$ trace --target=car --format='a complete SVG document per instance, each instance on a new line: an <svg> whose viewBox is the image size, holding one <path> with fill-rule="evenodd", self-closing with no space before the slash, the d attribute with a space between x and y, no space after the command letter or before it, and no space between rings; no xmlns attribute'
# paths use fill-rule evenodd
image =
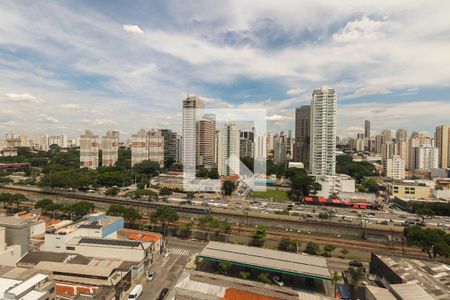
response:
<svg viewBox="0 0 450 300"><path fill-rule="evenodd" d="M141 295L143 291L143 286L141 284L137 284L129 294L128 299L138 299Z"/></svg>
<svg viewBox="0 0 450 300"><path fill-rule="evenodd" d="M284 283L279 276L273 276L272 279L278 286L283 287L284 285Z"/></svg>
<svg viewBox="0 0 450 300"><path fill-rule="evenodd" d="M160 293L158 297L158 300L163 300L165 297L169 289L167 288L163 288Z"/></svg>
<svg viewBox="0 0 450 300"><path fill-rule="evenodd" d="M147 275L147 279L148 281L152 281L156 275L158 273L154 272L149 272Z"/></svg>

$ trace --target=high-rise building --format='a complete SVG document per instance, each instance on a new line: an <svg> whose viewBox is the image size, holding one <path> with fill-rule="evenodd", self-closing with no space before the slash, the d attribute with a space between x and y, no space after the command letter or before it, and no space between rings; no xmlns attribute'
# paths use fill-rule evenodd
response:
<svg viewBox="0 0 450 300"><path fill-rule="evenodd" d="M48 136L48 144L49 146L54 145L56 145L62 148L67 148L68 146L68 140L67 135L63 134L55 136Z"/></svg>
<svg viewBox="0 0 450 300"><path fill-rule="evenodd" d="M203 115L196 123L196 165L201 166L208 168L212 167L214 163L214 158L215 120L215 115Z"/></svg>
<svg viewBox="0 0 450 300"><path fill-rule="evenodd" d="M382 135L377 135L375 136L374 145L374 149L375 153L381 154L382 151L383 137Z"/></svg>
<svg viewBox="0 0 450 300"><path fill-rule="evenodd" d="M384 143L392 141L392 134L391 130L387 129L386 129L381 132L382 139L382 143Z"/></svg>
<svg viewBox="0 0 450 300"><path fill-rule="evenodd" d="M131 155L132 153L131 162L132 166L143 161L148 160L154 161L159 163L160 167L164 167L164 138L159 130L154 130L146 131L145 129L141 129L140 131L132 136Z"/></svg>
<svg viewBox="0 0 450 300"><path fill-rule="evenodd" d="M80 136L80 167L85 168L96 169L99 165L99 149L98 136L94 135L92 131L88 130L85 130L85 134Z"/></svg>
<svg viewBox="0 0 450 300"><path fill-rule="evenodd" d="M299 108L296 108L295 115L295 142L294 161L300 161L304 162L310 159L310 137L311 105L304 105Z"/></svg>
<svg viewBox="0 0 450 300"><path fill-rule="evenodd" d="M397 153L396 150L396 145L394 142L390 141L383 143L382 146L381 157L382 161L386 161L388 159L392 158Z"/></svg>
<svg viewBox="0 0 450 300"><path fill-rule="evenodd" d="M112 166L116 163L118 159L119 139L119 131L107 131L105 136L102 137L102 166Z"/></svg>
<svg viewBox="0 0 450 300"><path fill-rule="evenodd" d="M235 175L233 174L240 175L240 162L239 158L240 152L240 135L239 130L236 125L231 123L227 123L218 133L217 152L218 150L218 169L219 175L226 176ZM231 157L235 157L237 159L231 160L228 165L227 162Z"/></svg>
<svg viewBox="0 0 450 300"><path fill-rule="evenodd" d="M183 162L183 137L179 135L178 134L176 141L176 162L181 163Z"/></svg>
<svg viewBox="0 0 450 300"><path fill-rule="evenodd" d="M41 134L37 134L33 136L32 146L36 149L38 150L47 151L49 150L49 135L47 134L43 135Z"/></svg>
<svg viewBox="0 0 450 300"><path fill-rule="evenodd" d="M183 166L184 178L194 178L196 173L196 157L197 159L196 150L197 146L196 143L196 139L197 135L196 131L197 125L197 121L203 113L204 101L198 97L194 96L189 96L183 100L183 122L182 126L183 146Z"/></svg>
<svg viewBox="0 0 450 300"><path fill-rule="evenodd" d="M273 141L274 143L273 136L273 135L270 131L266 133L266 157L269 158L273 158L273 145L274 147Z"/></svg>
<svg viewBox="0 0 450 300"><path fill-rule="evenodd" d="M160 132L164 139L164 162L166 165L169 161L173 163L177 161L177 134L170 129L161 129Z"/></svg>
<svg viewBox="0 0 450 300"><path fill-rule="evenodd" d="M396 132L396 142L402 142L407 140L407 130L402 128L401 129L397 129Z"/></svg>
<svg viewBox="0 0 450 300"><path fill-rule="evenodd" d="M266 135L260 135L256 134L255 139L254 145L255 147L254 152L254 156L255 160L259 160L263 159L265 163L267 157L266 154L267 156L266 145L267 147L266 139Z"/></svg>
<svg viewBox="0 0 450 300"><path fill-rule="evenodd" d="M336 159L336 121L337 99L335 90L324 86L319 89L315 90L312 95L311 110L311 139L310 162L310 169L313 175L335 175Z"/></svg>
<svg viewBox="0 0 450 300"><path fill-rule="evenodd" d="M365 120L364 125L365 123L364 130L364 137L367 139L371 138L370 137L370 122L369 120Z"/></svg>
<svg viewBox="0 0 450 300"><path fill-rule="evenodd" d="M275 164L277 164L286 165L288 160L287 156L288 146L288 137L283 131L274 136L273 149L273 160Z"/></svg>
<svg viewBox="0 0 450 300"><path fill-rule="evenodd" d="M413 170L418 170L427 171L438 168L439 157L438 156L438 149L429 145L421 145L421 146L413 148Z"/></svg>
<svg viewBox="0 0 450 300"><path fill-rule="evenodd" d="M405 179L405 162L397 155L395 155L391 158L386 159L383 165L384 165L384 172L386 177L399 180Z"/></svg>
<svg viewBox="0 0 450 300"><path fill-rule="evenodd" d="M361 152L363 152L365 149L365 144L366 140L364 136L364 134L357 134L357 137L354 143L353 147L356 151Z"/></svg>
<svg viewBox="0 0 450 300"><path fill-rule="evenodd" d="M255 147L254 136L254 131L252 130L244 130L240 131L240 157L249 157L253 158L254 156Z"/></svg>
<svg viewBox="0 0 450 300"><path fill-rule="evenodd" d="M447 169L445 168L450 168L450 125L441 125L436 127L435 136L435 144L437 149L438 147L439 157L439 167L442 168Z"/></svg>

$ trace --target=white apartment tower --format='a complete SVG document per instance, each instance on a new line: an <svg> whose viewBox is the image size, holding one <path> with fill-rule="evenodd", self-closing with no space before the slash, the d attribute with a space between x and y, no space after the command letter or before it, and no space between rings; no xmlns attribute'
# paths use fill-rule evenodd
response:
<svg viewBox="0 0 450 300"><path fill-rule="evenodd" d="M218 169L219 175L228 176L236 174L236 175L240 175L240 161L239 157L240 153L240 132L236 125L231 123L227 123L219 132L217 137L218 139L217 147L218 155ZM233 156L237 158L231 161L231 164L227 165L227 160Z"/></svg>
<svg viewBox="0 0 450 300"><path fill-rule="evenodd" d="M98 136L94 135L92 131L88 130L85 130L85 134L80 136L80 167L85 168L96 169L99 165L99 149Z"/></svg>
<svg viewBox="0 0 450 300"><path fill-rule="evenodd" d="M413 148L413 170L417 170L428 171L432 169L438 168L439 158L438 154L438 149L427 144L422 146Z"/></svg>
<svg viewBox="0 0 450 300"><path fill-rule="evenodd" d="M148 160L154 161L159 163L160 167L164 167L164 138L159 130L154 130L146 131L145 129L141 129L137 134L132 135L132 143L131 147L132 157L131 162L132 166L143 161Z"/></svg>
<svg viewBox="0 0 450 300"><path fill-rule="evenodd" d="M102 137L102 166L112 166L116 163L118 159L119 139L119 132L117 131L107 131L106 135Z"/></svg>
<svg viewBox="0 0 450 300"><path fill-rule="evenodd" d="M391 158L388 158L384 163L384 168L385 176L389 178L400 180L405 179L405 161L398 156L399 155L395 155Z"/></svg>
<svg viewBox="0 0 450 300"><path fill-rule="evenodd" d="M310 169L313 175L335 175L336 159L336 118L337 100L336 91L325 86L323 86L319 89L315 90L312 95L311 110L311 134Z"/></svg>
<svg viewBox="0 0 450 300"><path fill-rule="evenodd" d="M204 106L204 102L201 98L194 96L189 96L183 100L183 122L182 126L183 146L182 145L183 153L183 158L182 156L183 166L184 178L195 178L196 170L196 133L197 121L202 114Z"/></svg>

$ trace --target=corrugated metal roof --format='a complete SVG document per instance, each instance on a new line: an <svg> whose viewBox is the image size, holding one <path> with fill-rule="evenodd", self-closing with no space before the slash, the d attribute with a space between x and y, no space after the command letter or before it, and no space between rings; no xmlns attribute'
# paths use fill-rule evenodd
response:
<svg viewBox="0 0 450 300"><path fill-rule="evenodd" d="M396 294L398 298L396 299L409 300L433 300L434 298L429 294L420 286L418 284L412 283L406 283L404 284L394 284L390 285L390 288L394 294Z"/></svg>
<svg viewBox="0 0 450 300"><path fill-rule="evenodd" d="M202 257L226 261L249 265L303 275L318 277L325 279L332 279L325 259L321 257L272 250L254 247L215 242L210 242L199 255Z"/></svg>

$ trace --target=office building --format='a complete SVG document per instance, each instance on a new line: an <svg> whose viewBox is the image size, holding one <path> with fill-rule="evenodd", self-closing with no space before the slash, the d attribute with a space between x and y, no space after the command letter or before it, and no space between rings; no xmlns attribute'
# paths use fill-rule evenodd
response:
<svg viewBox="0 0 450 300"><path fill-rule="evenodd" d="M267 146L266 139L266 135L260 135L256 134L255 138L254 147L255 147L254 152L254 158L258 160L263 160L265 163L267 155L266 146Z"/></svg>
<svg viewBox="0 0 450 300"><path fill-rule="evenodd" d="M218 155L218 169L219 175L227 176L234 175L239 175L240 171L240 162L239 158L240 152L240 135L239 130L235 125L231 123L227 123L219 132L217 137L218 139L217 147ZM231 159L227 165L227 161L232 157L235 157L236 159Z"/></svg>
<svg viewBox="0 0 450 300"><path fill-rule="evenodd" d="M196 150L197 146L196 143L196 139L197 135L196 131L197 125L197 121L202 114L204 106L204 101L198 97L193 96L189 96L183 100L183 122L182 126L183 146L183 170L185 178L191 178L195 177L196 171L196 157L197 159Z"/></svg>
<svg viewBox="0 0 450 300"><path fill-rule="evenodd" d="M450 125L446 124L448 125L441 125L436 127L435 136L435 143L437 149L438 147L439 159L439 167L442 168L450 168Z"/></svg>
<svg viewBox="0 0 450 300"><path fill-rule="evenodd" d="M143 161L148 160L154 161L159 163L160 167L164 167L164 138L159 130L154 130L146 131L145 129L141 129L137 134L132 135L132 146L131 144L132 159L131 160L132 166Z"/></svg>
<svg viewBox="0 0 450 300"><path fill-rule="evenodd" d="M215 116L211 114L206 115L202 115L198 121L196 121L196 159L196 166L202 166L206 168L211 168L214 162L215 126Z"/></svg>
<svg viewBox="0 0 450 300"><path fill-rule="evenodd" d="M273 158L273 135L270 131L266 133L266 157L269 158Z"/></svg>
<svg viewBox="0 0 450 300"><path fill-rule="evenodd" d="M374 141L374 149L375 153L380 154L381 154L382 150L383 139L382 135L376 135Z"/></svg>
<svg viewBox="0 0 450 300"><path fill-rule="evenodd" d="M164 162L166 165L170 162L173 163L177 161L177 134L170 129L162 129L160 130L162 137L163 135L164 143Z"/></svg>
<svg viewBox="0 0 450 300"><path fill-rule="evenodd" d="M439 161L438 149L429 145L421 145L421 146L413 148L413 159L412 170L428 171L432 169L437 169Z"/></svg>
<svg viewBox="0 0 450 300"><path fill-rule="evenodd" d="M364 136L366 139L370 139L370 122L369 120L365 120L364 125L365 125L364 128Z"/></svg>
<svg viewBox="0 0 450 300"><path fill-rule="evenodd" d="M336 159L336 120L337 98L335 90L324 86L319 89L315 90L312 95L311 110L311 134L310 169L313 175L335 175Z"/></svg>
<svg viewBox="0 0 450 300"><path fill-rule="evenodd" d="M382 143L384 143L392 141L392 134L391 130L387 129L386 129L381 132L382 139Z"/></svg>
<svg viewBox="0 0 450 300"><path fill-rule="evenodd" d="M94 135L91 130L86 130L84 135L80 135L80 167L85 168L96 169L99 165L99 147L98 136Z"/></svg>
<svg viewBox="0 0 450 300"><path fill-rule="evenodd" d="M119 132L117 131L108 131L105 136L102 137L102 166L114 166L118 159L119 139Z"/></svg>
<svg viewBox="0 0 450 300"><path fill-rule="evenodd" d="M183 138L181 135L177 135L176 142L176 162L178 163L182 163L183 161Z"/></svg>
<svg viewBox="0 0 450 300"><path fill-rule="evenodd" d="M277 164L286 165L288 161L288 151L289 145L288 147L289 142L288 137L283 131L278 134L275 135L273 139L273 160L275 164Z"/></svg>
<svg viewBox="0 0 450 300"><path fill-rule="evenodd" d="M305 105L298 108L296 108L295 115L295 143L294 160L304 162L309 160L310 156L310 131L311 105Z"/></svg>
<svg viewBox="0 0 450 300"><path fill-rule="evenodd" d="M394 179L401 180L405 178L405 161L398 156L399 155L393 155L391 158L387 158L384 162L383 160L384 173L386 177Z"/></svg>
<svg viewBox="0 0 450 300"><path fill-rule="evenodd" d="M392 158L396 153L396 145L394 142L390 141L382 144L381 148L381 157L382 161L386 161L388 159Z"/></svg>

